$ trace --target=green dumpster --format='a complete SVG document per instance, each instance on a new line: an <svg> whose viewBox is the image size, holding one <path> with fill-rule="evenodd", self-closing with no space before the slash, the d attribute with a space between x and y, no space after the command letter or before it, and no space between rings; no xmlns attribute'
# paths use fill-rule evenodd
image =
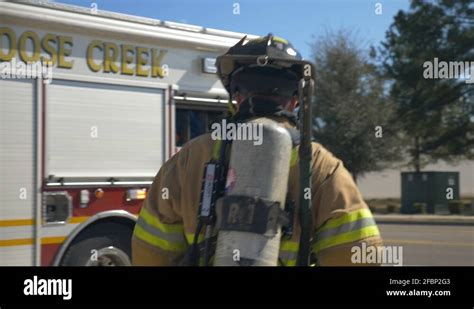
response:
<svg viewBox="0 0 474 309"><path fill-rule="evenodd" d="M449 214L449 202L453 200L458 200L460 187L459 182L459 172L447 172L425 171L423 172L401 172L401 212L407 214L412 214L417 213L417 208L414 207L414 204L422 203L426 205L426 213Z"/></svg>

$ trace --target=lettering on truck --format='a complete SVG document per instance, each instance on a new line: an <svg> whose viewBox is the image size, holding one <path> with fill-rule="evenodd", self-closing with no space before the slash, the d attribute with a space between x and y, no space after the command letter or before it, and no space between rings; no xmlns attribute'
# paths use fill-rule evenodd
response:
<svg viewBox="0 0 474 309"><path fill-rule="evenodd" d="M162 64L164 58L168 50L122 44L118 45L112 42L106 42L99 40L94 40L89 42L84 52L86 56L87 66L93 73L100 72L145 77L163 78L168 75L168 69L167 65ZM71 57L73 53L74 45L74 41L72 37L48 33L41 37L36 32L28 30L17 36L11 28L7 27L0 27L0 43L2 43L0 50L0 62L10 61L17 56L24 62L36 62L40 61L50 63L54 66L65 69L73 69L74 65L74 61ZM32 46L31 52L28 52L27 46Z"/></svg>

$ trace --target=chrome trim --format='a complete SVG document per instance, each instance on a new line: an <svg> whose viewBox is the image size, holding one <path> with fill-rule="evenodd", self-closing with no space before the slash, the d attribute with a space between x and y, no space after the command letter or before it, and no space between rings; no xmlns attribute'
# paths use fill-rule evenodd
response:
<svg viewBox="0 0 474 309"><path fill-rule="evenodd" d="M114 266L131 266L131 262L130 258L125 252L118 248L113 246L108 246L97 250L97 260L93 261L94 260L89 259L85 266L89 267L92 266L103 266L105 265L100 265L100 263L99 259L104 256L108 258L112 257L112 260L114 260L114 262L119 262L115 265L111 265Z"/></svg>
<svg viewBox="0 0 474 309"><path fill-rule="evenodd" d="M54 191L52 192L43 192L42 203L42 211L41 226L52 226L63 225L67 224L72 216L72 211L73 207L72 202L72 198L68 192L66 191ZM53 195L61 195L65 196L68 200L68 216L66 220L64 221L51 222L47 222L45 221L46 215L46 198L47 196L51 196Z"/></svg>
<svg viewBox="0 0 474 309"><path fill-rule="evenodd" d="M205 32L205 28L204 27L195 25L180 23L168 21L163 21L162 25L169 28L187 31L192 32L199 32L203 33Z"/></svg>
<svg viewBox="0 0 474 309"><path fill-rule="evenodd" d="M38 24L50 23L56 23L84 31L85 30L93 30L103 32L107 31L112 33L127 34L132 36L150 39L150 36L159 39L174 42L185 43L193 46L210 47L224 51L235 44L237 40L241 39L244 35L239 33L229 32L222 32L212 29L206 30L206 28L199 26L170 22L99 10L92 12L91 8L74 6L39 0L25 0L21 1L10 0L8 1L0 1L0 10L4 16L10 19L26 19L34 22ZM247 35L248 40L259 37L254 35Z"/></svg>
<svg viewBox="0 0 474 309"><path fill-rule="evenodd" d="M41 188L42 180L42 173L41 168L43 160L43 152L42 135L44 127L43 118L43 97L45 89L45 85L39 77L36 81L36 87L34 107L35 118L34 129L35 140L34 141L35 145L34 156L35 154L34 186L36 193L34 196L34 212L35 218L34 235L34 266L41 266L41 238L42 204L42 192Z"/></svg>
<svg viewBox="0 0 474 309"><path fill-rule="evenodd" d="M109 210L111 211L106 211L98 213L92 216L87 220L78 226L68 235L66 239L61 245L53 261L52 266L58 266L62 259L65 253L69 246L72 242L79 234L81 232L87 227L93 223L101 219L111 217L117 217L126 218L131 220L135 222L137 221L137 217L129 212L122 210Z"/></svg>
<svg viewBox="0 0 474 309"><path fill-rule="evenodd" d="M189 32L195 32L230 38L240 39L246 35L248 39L246 41L260 37L258 35L244 34L246 33L228 31L188 24L162 20L127 14L98 9L93 12L90 7L85 7L42 0L23 0L18 4L30 5L62 11L87 15L92 16L97 16L122 21L152 26L174 29L174 28L183 30Z"/></svg>
<svg viewBox="0 0 474 309"><path fill-rule="evenodd" d="M256 61L258 66L266 66L268 63L268 56L259 56Z"/></svg>
<svg viewBox="0 0 474 309"><path fill-rule="evenodd" d="M72 186L104 186L111 185L109 186L130 185L151 185L153 181L117 181L115 182L109 181L107 182L58 182L54 182L46 183L46 186L51 187Z"/></svg>
<svg viewBox="0 0 474 309"><path fill-rule="evenodd" d="M196 97L180 96L174 96L175 101L176 100L183 101L194 101L199 102L218 103L226 103L229 101L226 99L221 99L203 98ZM236 104L236 101L235 100L231 101L235 104Z"/></svg>

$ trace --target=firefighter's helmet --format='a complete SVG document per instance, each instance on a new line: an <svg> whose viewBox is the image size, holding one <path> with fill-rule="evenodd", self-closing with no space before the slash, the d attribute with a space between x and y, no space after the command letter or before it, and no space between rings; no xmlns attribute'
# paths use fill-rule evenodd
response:
<svg viewBox="0 0 474 309"><path fill-rule="evenodd" d="M266 36L251 40L244 44L246 37L242 38L239 42L228 50L226 54L219 56L216 61L217 73L227 91L232 95L238 90L253 93L273 94L287 96L292 96L297 92L300 75L300 67L287 61L290 60L302 60L301 55L287 40L274 36L271 33Z"/></svg>

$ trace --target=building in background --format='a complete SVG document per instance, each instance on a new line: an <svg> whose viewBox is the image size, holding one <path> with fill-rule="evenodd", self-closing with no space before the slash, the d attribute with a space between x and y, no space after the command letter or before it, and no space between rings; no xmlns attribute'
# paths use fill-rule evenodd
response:
<svg viewBox="0 0 474 309"><path fill-rule="evenodd" d="M359 178L358 185L365 199L380 198L395 198L399 199L401 196L401 171L411 171L407 168L402 169L389 169L379 172L369 173ZM462 161L456 165L443 162L428 165L422 169L421 174L424 171L452 171L459 172L460 180L460 194L461 198L465 197L474 198L474 161Z"/></svg>

